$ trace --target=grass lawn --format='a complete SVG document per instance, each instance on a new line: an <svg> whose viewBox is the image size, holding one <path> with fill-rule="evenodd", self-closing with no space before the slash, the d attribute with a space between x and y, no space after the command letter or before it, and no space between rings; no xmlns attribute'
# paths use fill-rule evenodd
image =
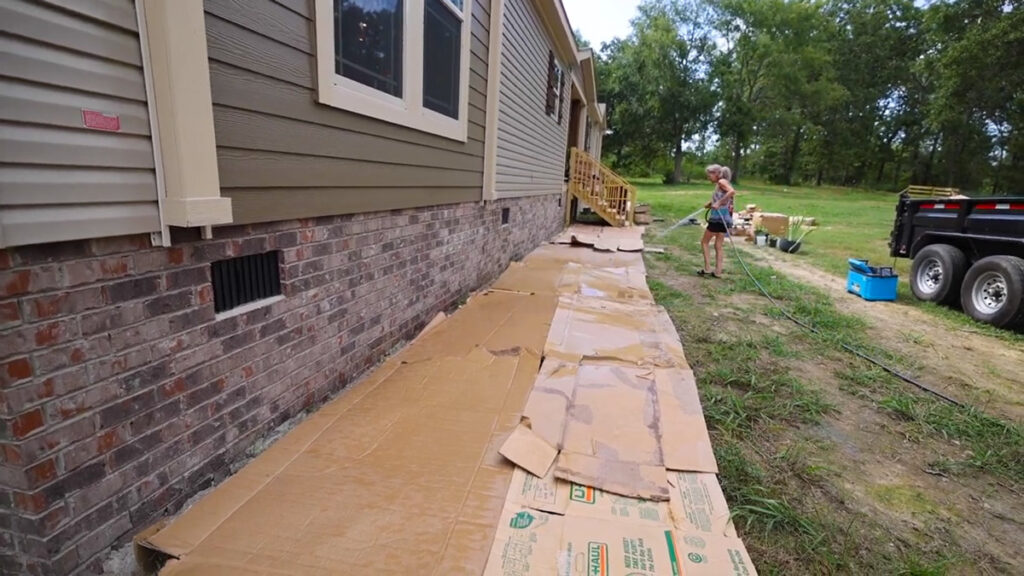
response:
<svg viewBox="0 0 1024 576"><path fill-rule="evenodd" d="M891 193L828 187L785 187L744 182L737 186L736 208L755 203L764 211L784 213L793 216L809 216L817 219L819 229L806 238L798 257L806 259L826 272L845 277L849 258L866 259L877 265L891 265L894 261L889 255L888 242L894 219L898 196ZM638 187L638 202L651 204L654 215L670 221L682 218L696 210L710 199L712 186L708 181L677 185L663 185L652 179L632 181ZM918 301L911 292L908 282L911 261L902 258L894 264L901 277L899 288L899 302L920 307L947 320L951 325L961 328L965 327L1010 341L1024 342L1024 335L994 328L974 321L959 311Z"/></svg>

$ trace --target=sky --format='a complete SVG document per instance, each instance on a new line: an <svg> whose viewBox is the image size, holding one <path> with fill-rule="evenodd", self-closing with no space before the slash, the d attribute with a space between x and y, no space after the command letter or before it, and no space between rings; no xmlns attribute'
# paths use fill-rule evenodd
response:
<svg viewBox="0 0 1024 576"><path fill-rule="evenodd" d="M596 49L600 49L602 43L608 42L616 37L626 37L631 31L629 20L633 18L640 0L562 0L572 27L580 31L585 39Z"/></svg>

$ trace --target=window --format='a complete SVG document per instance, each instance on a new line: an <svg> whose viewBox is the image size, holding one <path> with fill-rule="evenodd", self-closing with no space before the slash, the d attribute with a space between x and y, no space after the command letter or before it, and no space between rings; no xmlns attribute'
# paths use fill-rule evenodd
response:
<svg viewBox="0 0 1024 576"><path fill-rule="evenodd" d="M555 90L558 85L558 81L555 76L558 66L555 62L555 53L548 49L548 91L546 95L544 110L549 117L555 113L555 107L557 103Z"/></svg>
<svg viewBox="0 0 1024 576"><path fill-rule="evenodd" d="M560 125L563 119L564 111L565 74L561 67L556 60L553 51L549 50L548 73L547 83L546 104L545 110L547 115L552 116L557 115L557 120Z"/></svg>
<svg viewBox="0 0 1024 576"><path fill-rule="evenodd" d="M424 48L424 92L423 105L429 109L458 120L460 80L459 69L461 47L461 33L462 23L457 17L455 12L442 0L425 0Z"/></svg>
<svg viewBox="0 0 1024 576"><path fill-rule="evenodd" d="M318 98L320 103L464 142L467 136L470 28L472 0L316 0Z"/></svg>
<svg viewBox="0 0 1024 576"><path fill-rule="evenodd" d="M558 124L561 125L563 119L565 100L564 96L565 80L565 76L560 68L558 71L558 87L556 96L558 101Z"/></svg>
<svg viewBox="0 0 1024 576"><path fill-rule="evenodd" d="M212 263L211 270L215 312L222 313L242 306L249 303L281 295L281 286L279 268L279 250L266 253L239 257Z"/></svg>
<svg viewBox="0 0 1024 576"><path fill-rule="evenodd" d="M376 2L365 0L336 0L334 14L335 40L335 65L337 74L395 97L402 97L403 0Z"/></svg>

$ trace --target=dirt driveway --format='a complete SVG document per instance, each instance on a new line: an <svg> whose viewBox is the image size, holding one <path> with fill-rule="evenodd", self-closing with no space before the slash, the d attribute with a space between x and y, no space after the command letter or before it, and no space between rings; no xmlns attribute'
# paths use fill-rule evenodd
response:
<svg viewBox="0 0 1024 576"><path fill-rule="evenodd" d="M759 250L743 247L747 254L756 254L756 259L780 270L794 279L826 291L841 311L868 320L871 340L911 361L910 370L917 380L956 399L970 404L986 412L1000 415L1018 423L1024 423L1024 345L1009 342L953 325L922 310L900 303L868 302L846 292L846 279L834 276L799 260L799 256L785 254L772 250Z"/></svg>

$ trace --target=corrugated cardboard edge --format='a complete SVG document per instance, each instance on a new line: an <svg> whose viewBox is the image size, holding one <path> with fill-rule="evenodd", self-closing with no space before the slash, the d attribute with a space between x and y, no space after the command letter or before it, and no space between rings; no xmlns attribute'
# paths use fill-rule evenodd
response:
<svg viewBox="0 0 1024 576"><path fill-rule="evenodd" d="M147 539L166 527L169 521L166 519L161 519L138 533L133 538L133 555L138 567L148 574L157 572L166 556L163 552L151 548L147 543Z"/></svg>
<svg viewBox="0 0 1024 576"><path fill-rule="evenodd" d="M528 418L524 418L509 437L499 450L500 454L515 464L541 479L547 475L558 454L558 449L551 445L539 435L533 432Z"/></svg>
<svg viewBox="0 0 1024 576"><path fill-rule="evenodd" d="M432 331L447 319L447 315L443 312L439 312L410 343L411 344L416 342Z"/></svg>

